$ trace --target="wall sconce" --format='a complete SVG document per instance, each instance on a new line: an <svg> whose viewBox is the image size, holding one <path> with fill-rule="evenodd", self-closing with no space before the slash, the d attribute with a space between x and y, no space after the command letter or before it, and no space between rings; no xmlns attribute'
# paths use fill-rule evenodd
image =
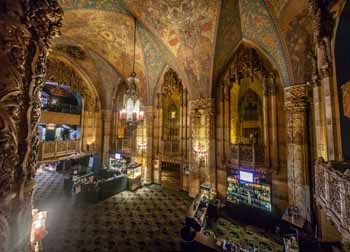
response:
<svg viewBox="0 0 350 252"><path fill-rule="evenodd" d="M199 144L199 146L196 146L198 147L194 149L194 151L200 160L203 160L205 157L207 153L207 149L209 148L205 148L203 144Z"/></svg>
<svg viewBox="0 0 350 252"><path fill-rule="evenodd" d="M142 144L138 144L138 148L141 150L145 150L147 146L147 144L145 143L140 143Z"/></svg>

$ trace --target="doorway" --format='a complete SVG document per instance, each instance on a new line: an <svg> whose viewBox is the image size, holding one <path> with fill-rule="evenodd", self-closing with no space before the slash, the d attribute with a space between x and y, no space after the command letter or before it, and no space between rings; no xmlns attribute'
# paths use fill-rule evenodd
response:
<svg viewBox="0 0 350 252"><path fill-rule="evenodd" d="M168 188L178 190L180 190L180 164L176 163L166 162L162 162L161 165L161 185Z"/></svg>

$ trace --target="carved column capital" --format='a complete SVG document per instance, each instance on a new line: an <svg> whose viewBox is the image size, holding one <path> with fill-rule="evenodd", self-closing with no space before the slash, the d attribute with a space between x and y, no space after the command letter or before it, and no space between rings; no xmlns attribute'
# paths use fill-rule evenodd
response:
<svg viewBox="0 0 350 252"><path fill-rule="evenodd" d="M284 91L285 95L284 100L285 98L285 108L288 110L294 110L305 109L310 105L311 97L311 85L307 83L308 84L303 84L293 85L285 87Z"/></svg>

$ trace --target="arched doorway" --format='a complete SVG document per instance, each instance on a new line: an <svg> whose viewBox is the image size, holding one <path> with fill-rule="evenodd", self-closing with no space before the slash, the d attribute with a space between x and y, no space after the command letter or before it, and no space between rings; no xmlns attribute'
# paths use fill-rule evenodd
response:
<svg viewBox="0 0 350 252"><path fill-rule="evenodd" d="M218 131L217 148L225 161L226 175L225 195L227 201L236 204L243 204L268 211L275 209L281 212L286 206L288 202L287 183L287 159L285 145L286 138L285 117L283 113L284 106L283 89L279 73L266 56L257 49L243 42L236 50L221 79L221 85L217 85L217 102L218 118L217 122L222 131ZM237 196L237 192L243 190L245 195L257 195L248 191L258 187L261 192L257 198ZM243 181L244 175L248 175L250 181Z"/></svg>
<svg viewBox="0 0 350 252"><path fill-rule="evenodd" d="M187 177L188 175L185 170L187 163L187 148L186 144L187 134L186 120L187 110L187 92L183 87L182 82L175 71L170 68L164 74L157 93L156 102L156 118L155 123L156 127L155 134L155 159L156 165L154 180L164 186L167 187L178 190L187 190Z"/></svg>

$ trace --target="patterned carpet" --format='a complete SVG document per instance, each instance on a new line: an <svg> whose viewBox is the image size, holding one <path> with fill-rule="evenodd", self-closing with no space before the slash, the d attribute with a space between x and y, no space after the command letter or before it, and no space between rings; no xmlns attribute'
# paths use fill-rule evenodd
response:
<svg viewBox="0 0 350 252"><path fill-rule="evenodd" d="M179 231L184 221L185 215L191 201L184 193L168 190L155 185L144 187L134 192L125 191L96 204L77 204L72 197L63 194L63 175L56 172L38 171L36 178L36 189L34 195L34 207L48 211L48 221L47 225L48 235L42 240L43 252L90 252L117 251L180 251L180 242Z"/></svg>
<svg viewBox="0 0 350 252"><path fill-rule="evenodd" d="M223 218L219 218L219 219L213 228L216 238L220 240L224 240L224 239L233 241L236 244L238 244L245 249L250 248L252 251L254 246L258 248L260 252L283 252L283 246L272 239L262 232L259 232L255 227L249 226L243 226L235 224Z"/></svg>

